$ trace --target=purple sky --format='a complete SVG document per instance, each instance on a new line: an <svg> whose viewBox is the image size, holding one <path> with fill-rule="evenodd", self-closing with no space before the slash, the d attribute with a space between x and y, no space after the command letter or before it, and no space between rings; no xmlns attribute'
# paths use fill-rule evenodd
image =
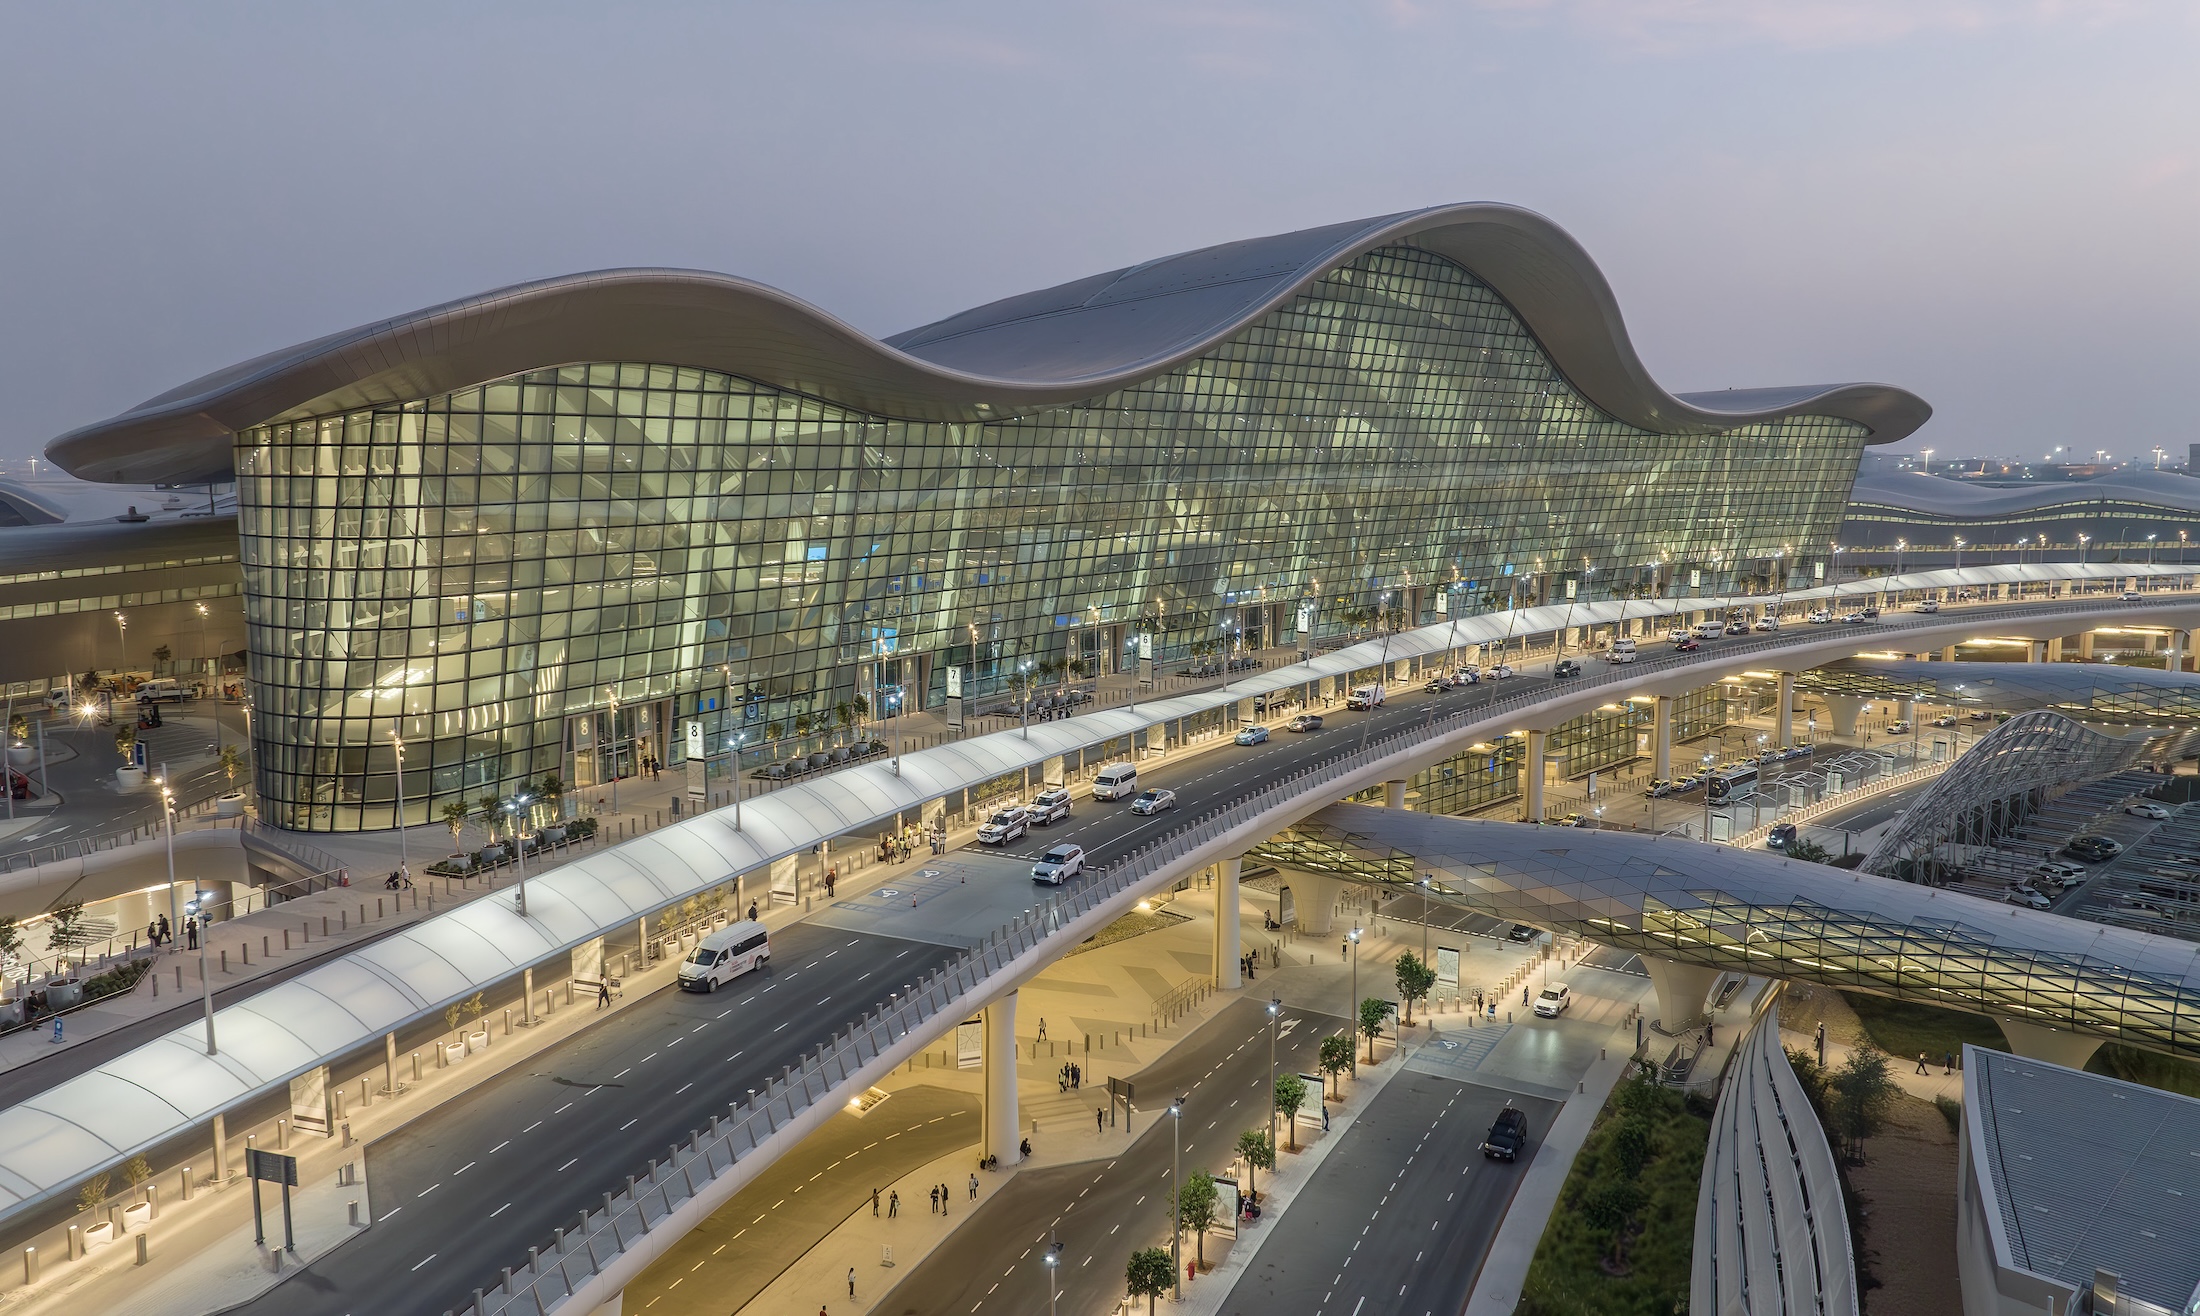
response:
<svg viewBox="0 0 2200 1316"><path fill-rule="evenodd" d="M2035 456L2057 445L2129 455L2200 441L2191 394L2200 344L2200 24L2191 5L2107 0L1464 0L1460 3L1199 3L409 4L11 5L0 61L0 456L14 457L209 369L368 320L535 276L632 263L708 267L773 283L880 334L994 298L1203 244L1450 201L1501 200L1539 209L1576 234L1608 273L1646 362L1674 390L1876 378L1921 392L1939 413L1909 448Z"/></svg>

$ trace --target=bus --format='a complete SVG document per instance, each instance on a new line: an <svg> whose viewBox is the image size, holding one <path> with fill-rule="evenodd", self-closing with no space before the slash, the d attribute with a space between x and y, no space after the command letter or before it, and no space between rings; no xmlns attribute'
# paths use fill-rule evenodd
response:
<svg viewBox="0 0 2200 1316"><path fill-rule="evenodd" d="M1745 797L1755 790L1759 774L1755 764L1724 769L1706 777L1707 800L1714 805Z"/></svg>

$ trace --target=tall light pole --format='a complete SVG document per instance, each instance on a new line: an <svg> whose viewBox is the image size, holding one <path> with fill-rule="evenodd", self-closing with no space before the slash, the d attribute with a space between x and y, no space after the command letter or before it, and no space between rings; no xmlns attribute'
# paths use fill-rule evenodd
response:
<svg viewBox="0 0 2200 1316"><path fill-rule="evenodd" d="M2148 547L2148 566L2154 565L2154 558L2157 536L2154 532L2145 536Z"/></svg>
<svg viewBox="0 0 2200 1316"><path fill-rule="evenodd" d="M741 747L745 739L745 732L735 734L730 741L733 769L733 786L735 810L735 825L738 832L741 828L741 805L744 792L740 764Z"/></svg>
<svg viewBox="0 0 2200 1316"><path fill-rule="evenodd" d="M1420 883L1422 899L1421 920L1423 928L1423 944L1421 954L1421 962L1425 968L1428 963L1429 946L1428 948L1431 897L1433 873L1425 872L1421 875Z"/></svg>
<svg viewBox="0 0 2200 1316"><path fill-rule="evenodd" d="M1029 670L1031 665L1029 658L1020 661L1017 671L1019 702L1019 713L1023 738L1028 741L1028 721L1030 686Z"/></svg>
<svg viewBox="0 0 2200 1316"><path fill-rule="evenodd" d="M1278 1113L1275 1096L1276 1076L1276 1055L1281 1007L1280 998L1273 996L1267 1007L1270 1025L1270 1063L1268 1073L1268 1085L1270 1101L1270 1113L1268 1127L1271 1149L1276 1137Z"/></svg>
<svg viewBox="0 0 2200 1316"><path fill-rule="evenodd" d="M524 857L524 811L533 798L523 792L507 803L506 810L513 815L513 842L519 882L517 896L517 911L522 918L527 917L526 880Z"/></svg>
<svg viewBox="0 0 2200 1316"><path fill-rule="evenodd" d="M401 855L400 873L405 883L409 883L409 852L406 828L403 772L404 744L401 732L401 721L394 719L390 734L395 762L396 786L396 821L400 835Z"/></svg>
<svg viewBox="0 0 2200 1316"><path fill-rule="evenodd" d="M1044 1262L1049 1283L1049 1308L1050 1316L1055 1316L1058 1293L1057 1288L1057 1272L1059 1264L1060 1243L1050 1241L1044 1256Z"/></svg>
<svg viewBox="0 0 2200 1316"><path fill-rule="evenodd" d="M118 630L118 651L116 671L119 676L126 656L126 641L127 619L124 613L118 610L114 614Z"/></svg>
<svg viewBox="0 0 2200 1316"><path fill-rule="evenodd" d="M1960 536L1956 536L1953 540L1955 552L1955 565L1960 574L1962 566L1962 552L1966 544L1966 540Z"/></svg>
<svg viewBox="0 0 2200 1316"><path fill-rule="evenodd" d="M213 675L214 697L213 717L217 734L217 756L222 748L223 736L220 718L220 685L218 664L213 663L207 636L208 606L202 601L193 606L200 622L201 638L201 662L215 667Z"/></svg>
<svg viewBox="0 0 2200 1316"><path fill-rule="evenodd" d="M1181 1118L1186 1096L1179 1095L1170 1105L1172 1148L1172 1280L1174 1287L1174 1299L1180 1302L1182 1298L1181 1229L1181 1188L1180 1167L1181 1141Z"/></svg>
<svg viewBox="0 0 2200 1316"><path fill-rule="evenodd" d="M173 792L162 777L155 780L161 796L168 877L168 892L171 921L171 935L180 928L180 916L176 898L173 838Z"/></svg>
<svg viewBox="0 0 2200 1316"><path fill-rule="evenodd" d="M611 812L618 814L618 783L621 775L619 725L619 702L615 686L606 686L609 699L609 734L611 753Z"/></svg>
<svg viewBox="0 0 2200 1316"><path fill-rule="evenodd" d="M1357 992L1357 948L1362 936L1362 929L1356 925L1347 934L1351 952L1351 996L1348 1006L1347 1017L1352 1030L1353 1038L1351 1073L1356 1080L1357 1066L1359 1020L1359 998Z"/></svg>
<svg viewBox="0 0 2200 1316"><path fill-rule="evenodd" d="M902 731L899 721L902 697L902 692L898 688L889 695L887 702L890 710L890 718L893 723L894 745L894 758L893 763L895 775L899 777L901 773L901 739Z"/></svg>

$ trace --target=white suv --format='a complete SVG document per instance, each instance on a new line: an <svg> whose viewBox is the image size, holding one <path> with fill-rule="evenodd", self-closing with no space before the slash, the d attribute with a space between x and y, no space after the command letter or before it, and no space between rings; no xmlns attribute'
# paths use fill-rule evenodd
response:
<svg viewBox="0 0 2200 1316"><path fill-rule="evenodd" d="M1034 826L1048 825L1055 821L1068 818L1071 811L1071 796L1067 790L1057 787L1041 793L1025 808L1029 823Z"/></svg>
<svg viewBox="0 0 2200 1316"><path fill-rule="evenodd" d="M997 812L979 829L977 839L983 844L1003 844L1022 837L1027 833L1029 821L1026 811L1018 806Z"/></svg>
<svg viewBox="0 0 2200 1316"><path fill-rule="evenodd" d="M1570 1006L1571 998L1568 984L1561 982L1546 985L1535 999L1533 1010L1538 1017L1556 1018Z"/></svg>
<svg viewBox="0 0 2200 1316"><path fill-rule="evenodd" d="M1084 851L1075 844L1063 843L1047 850L1033 866L1032 875L1035 881L1058 885L1084 872Z"/></svg>

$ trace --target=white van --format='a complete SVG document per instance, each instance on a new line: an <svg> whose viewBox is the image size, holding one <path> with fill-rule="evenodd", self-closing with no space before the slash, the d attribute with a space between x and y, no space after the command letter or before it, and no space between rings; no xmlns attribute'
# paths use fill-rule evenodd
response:
<svg viewBox="0 0 2200 1316"><path fill-rule="evenodd" d="M1615 664L1632 663L1638 660L1637 642L1632 637L1621 637L1612 641L1606 655L1607 661Z"/></svg>
<svg viewBox="0 0 2200 1316"><path fill-rule="evenodd" d="M684 990L706 992L768 962L770 955L767 930L759 921L739 921L702 937L696 949L679 967L678 985Z"/></svg>
<svg viewBox="0 0 2200 1316"><path fill-rule="evenodd" d="M1091 791L1092 799L1108 801L1128 798L1138 793L1139 789L1136 765L1128 762L1121 762L1104 766L1094 779Z"/></svg>
<svg viewBox="0 0 2200 1316"><path fill-rule="evenodd" d="M1691 634L1699 640L1719 639L1724 635L1724 624L1717 621L1704 621L1696 624L1692 629Z"/></svg>
<svg viewBox="0 0 2200 1316"><path fill-rule="evenodd" d="M1349 693L1346 703L1348 710L1364 711L1383 706L1385 691L1381 684L1357 687Z"/></svg>
<svg viewBox="0 0 2200 1316"><path fill-rule="evenodd" d="M187 700L191 695L175 678L157 678L139 684L135 689L135 698L140 703L174 702Z"/></svg>

